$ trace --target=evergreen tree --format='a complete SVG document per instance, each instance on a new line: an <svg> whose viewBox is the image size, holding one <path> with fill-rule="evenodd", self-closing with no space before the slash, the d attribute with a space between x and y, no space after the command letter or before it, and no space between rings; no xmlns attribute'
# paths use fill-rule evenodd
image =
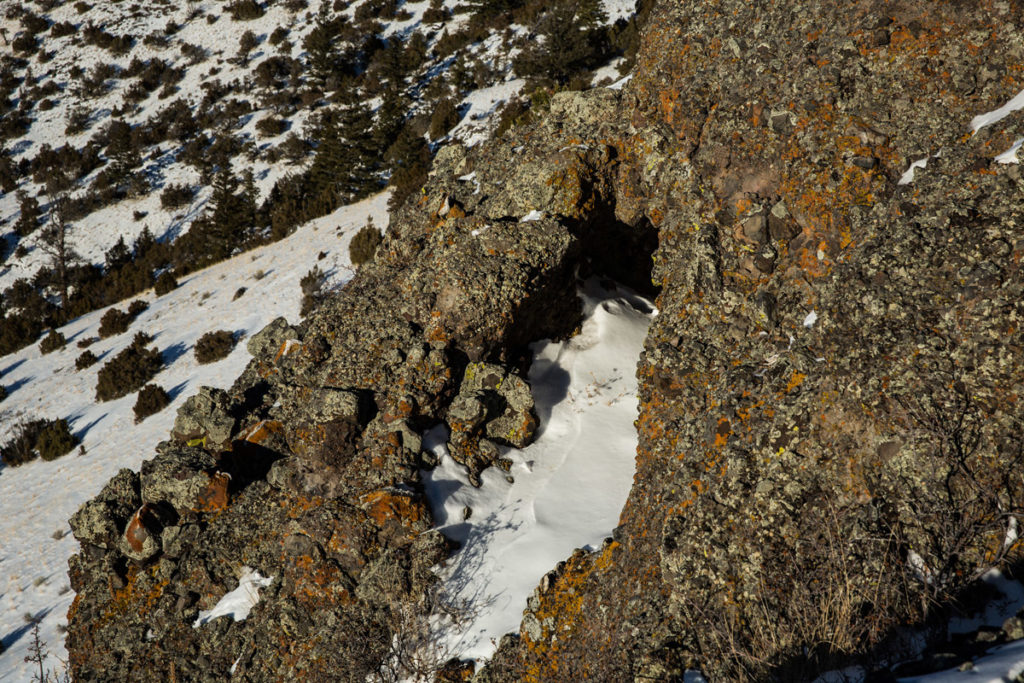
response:
<svg viewBox="0 0 1024 683"><path fill-rule="evenodd" d="M248 64L250 54L253 49L258 45L258 41L255 35L251 30L246 30L240 38L238 56L239 62L244 66Z"/></svg>
<svg viewBox="0 0 1024 683"><path fill-rule="evenodd" d="M18 197L20 212L19 218L15 225L15 230L19 236L25 237L33 232L38 228L41 211L38 201L35 197L28 194L23 191L18 191L16 196Z"/></svg>
<svg viewBox="0 0 1024 683"><path fill-rule="evenodd" d="M492 16L517 9L524 5L524 0L469 0L464 6L471 8L474 14L480 13L485 16Z"/></svg>
<svg viewBox="0 0 1024 683"><path fill-rule="evenodd" d="M0 148L0 190L4 193L9 193L14 192L17 186L20 175L7 149Z"/></svg>
<svg viewBox="0 0 1024 683"><path fill-rule="evenodd" d="M55 196L51 202L49 219L38 244L40 249L50 256L52 269L56 277L56 284L60 300L61 320L66 319L69 307L70 270L80 258L72 247L68 238L68 224L66 220L67 196L62 193Z"/></svg>
<svg viewBox="0 0 1024 683"><path fill-rule="evenodd" d="M391 170L389 185L392 189L392 195L389 201L389 208L395 209L410 195L419 190L426 182L431 160L429 148L422 136L412 133L408 128L404 128L386 154Z"/></svg>
<svg viewBox="0 0 1024 683"><path fill-rule="evenodd" d="M378 149L386 150L394 143L403 126L406 112L408 108L408 101L399 87L392 85L384 92L383 101L376 114L376 120L373 130L373 141Z"/></svg>
<svg viewBox="0 0 1024 683"><path fill-rule="evenodd" d="M314 25L302 44L308 55L308 62L311 75L323 85L336 69L338 61L335 43L338 28L335 20L331 18L329 0L322 0Z"/></svg>
<svg viewBox="0 0 1024 683"><path fill-rule="evenodd" d="M406 71L406 61L405 48L401 39L397 35L389 37L387 44L378 54L376 59L379 69L380 79L387 82L390 87L400 87L403 82Z"/></svg>
<svg viewBox="0 0 1024 683"><path fill-rule="evenodd" d="M239 240L239 234L243 227L244 216L242 214L239 198L236 194L238 182L227 167L222 167L214 177L213 184L213 191L210 202L212 208L206 218L201 243L206 257L212 261L222 260L230 254Z"/></svg>
<svg viewBox="0 0 1024 683"><path fill-rule="evenodd" d="M357 103L352 103L324 115L320 129L317 152L308 173L310 201L307 205L307 217L325 214L342 204L364 196L378 186L377 172L379 150L374 143L372 118L367 108Z"/></svg>
<svg viewBox="0 0 1024 683"><path fill-rule="evenodd" d="M130 190L134 193L140 189L138 182L135 178L135 171L141 164L141 157L138 149L132 139L130 125L122 121L115 120L108 126L106 154L110 164L107 171L110 184L121 190Z"/></svg>
<svg viewBox="0 0 1024 683"><path fill-rule="evenodd" d="M606 37L603 26L606 21L606 15L598 0L575 0L557 4L540 16L534 31L544 40L534 42L515 58L514 65L517 72L526 76L546 77L563 84L580 72L595 67L605 50Z"/></svg>
<svg viewBox="0 0 1024 683"><path fill-rule="evenodd" d="M120 270L132 260L132 254L121 235L115 245L105 253L105 272L109 274Z"/></svg>

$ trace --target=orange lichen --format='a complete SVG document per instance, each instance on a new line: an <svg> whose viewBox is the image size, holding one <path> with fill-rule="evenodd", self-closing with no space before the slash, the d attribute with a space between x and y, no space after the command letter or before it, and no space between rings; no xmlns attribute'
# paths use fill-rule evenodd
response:
<svg viewBox="0 0 1024 683"><path fill-rule="evenodd" d="M379 490L363 495L360 500L362 507L373 520L382 527L391 522L397 522L403 526L410 527L425 520L425 509L422 502L412 496L391 492L387 490Z"/></svg>
<svg viewBox="0 0 1024 683"><path fill-rule="evenodd" d="M805 380L808 376L806 374L794 371L789 380L786 387L785 392L788 393L792 392L795 388L799 387Z"/></svg>
<svg viewBox="0 0 1024 683"><path fill-rule="evenodd" d="M283 433L283 424L276 420L261 420L240 432L235 441L242 441L254 444L261 444L270 438L274 435Z"/></svg>

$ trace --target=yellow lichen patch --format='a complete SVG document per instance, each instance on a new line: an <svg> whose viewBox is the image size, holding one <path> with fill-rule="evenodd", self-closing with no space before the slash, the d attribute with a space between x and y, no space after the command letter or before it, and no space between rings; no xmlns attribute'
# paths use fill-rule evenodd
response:
<svg viewBox="0 0 1024 683"><path fill-rule="evenodd" d="M717 427L715 431L713 445L714 449L719 449L723 448L727 445L729 437L732 433L731 424L727 418L723 417L718 419Z"/></svg>
<svg viewBox="0 0 1024 683"><path fill-rule="evenodd" d="M282 503L282 505L287 505L288 509L286 514L291 519L297 519L310 510L323 506L325 501L321 496L315 496L310 498L300 495L298 495L291 499L289 503Z"/></svg>
<svg viewBox="0 0 1024 683"><path fill-rule="evenodd" d="M151 611L169 583L167 579L160 581L155 580L156 564L144 571L131 564L128 568L125 585L121 588L114 590L106 609L100 616L94 625L94 629L101 629L111 621L119 618L131 611L143 617Z"/></svg>
<svg viewBox="0 0 1024 683"><path fill-rule="evenodd" d="M541 637L534 641L525 627L520 632L529 658L525 663L523 680L529 681L554 680L566 680L565 674L559 671L559 658L557 654L560 650L562 641L568 641L574 631L587 626L589 617L585 603L588 588L597 574L608 570L613 565L615 552L621 547L617 542L612 542L596 555L578 551L567 560L564 570L540 596L540 605L533 615L539 623ZM602 636L610 642L610 633L594 634Z"/></svg>

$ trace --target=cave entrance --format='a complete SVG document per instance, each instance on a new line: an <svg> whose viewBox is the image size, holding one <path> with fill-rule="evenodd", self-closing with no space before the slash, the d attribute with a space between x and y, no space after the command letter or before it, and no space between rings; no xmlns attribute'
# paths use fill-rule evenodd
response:
<svg viewBox="0 0 1024 683"><path fill-rule="evenodd" d="M583 267L581 277L592 275L608 278L629 287L642 296L655 300L661 288L652 282L653 254L658 245L658 231L645 216L634 227L618 220L610 208L596 213L578 233L583 246Z"/></svg>

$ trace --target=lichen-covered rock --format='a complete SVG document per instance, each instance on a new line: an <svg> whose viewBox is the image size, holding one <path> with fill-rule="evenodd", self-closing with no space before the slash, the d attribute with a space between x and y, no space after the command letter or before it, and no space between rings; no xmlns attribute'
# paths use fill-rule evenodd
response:
<svg viewBox="0 0 1024 683"><path fill-rule="evenodd" d="M283 343L289 339L294 339L297 335L297 329L289 324L285 318L278 317L250 338L247 343L247 349L251 355L257 358L264 358L272 353L276 353Z"/></svg>
<svg viewBox="0 0 1024 683"><path fill-rule="evenodd" d="M449 450L454 459L468 467L471 481L478 484L480 472L494 463L499 454L497 443L522 449L531 442L538 423L529 386L523 379L499 365L484 363L470 363L465 369L459 392L448 408L447 422L450 429Z"/></svg>
<svg viewBox="0 0 1024 683"><path fill-rule="evenodd" d="M260 680L291 679L300 674L311 680L364 680L392 656L394 647L426 623L427 614L418 614L437 580L431 569L455 548L433 526L420 481L423 431L459 412L452 400L479 397L486 411L475 438L483 455L476 472L494 461L500 444L525 445L537 427L529 386L521 379L533 340L570 335L580 322L577 273L591 273L611 235L628 235L631 228L609 219L611 153L605 148L561 152L558 137L546 132L530 150L533 167L558 184L551 193L539 188L531 206L514 206L542 217L527 222L484 205L452 174L436 174L419 196L397 212L375 260L361 268L350 284L296 328L278 320L251 340L253 359L229 391L203 389L179 414L172 443L161 444L155 459L143 465L141 498L115 527L118 542L79 553L71 561L72 585L79 595L69 615L69 662L76 678L161 679L172 669L179 680L238 677ZM193 630L195 617L236 586L241 566L275 579L244 623L221 619ZM507 143L495 148L445 152L459 169L495 154L498 165L479 174L486 187L495 189L523 157ZM584 137L598 132L565 114L556 126ZM120 537L134 512L140 513L127 538ZM144 503L174 515L156 519Z"/></svg>
<svg viewBox="0 0 1024 683"><path fill-rule="evenodd" d="M142 502L152 504L167 503L180 514L205 507L209 488L214 480L213 470L217 465L217 460L207 452L200 448L168 448L152 459L143 463L140 474Z"/></svg>
<svg viewBox="0 0 1024 683"><path fill-rule="evenodd" d="M1021 134L1019 117L967 136L972 117L998 107L1022 89L1020 78L997 76L1024 55L1019 6L941 2L775 3L765 6L732 1L706 4L654 3L635 75L622 96L633 128L619 146L614 215L629 225L648 219L659 231L653 278L662 289L638 374L641 382L640 446L634 485L611 550L573 560L558 581L567 588L543 593L523 626L520 643L497 659L516 664L500 678L634 680L697 665L713 680L810 680L823 671L858 663L870 668L901 644L889 638L903 625L942 615L942 604L980 573L1020 551L1005 543L1008 511L1024 512L1024 489L1007 474L1019 466L1022 415L1013 374L1024 349L1014 341L1023 277L1016 260L1024 240L1015 200L1021 188L1018 168L993 162ZM929 158L910 185L899 181L913 160Z"/></svg>
<svg viewBox="0 0 1024 683"><path fill-rule="evenodd" d="M149 560L158 554L161 548L160 532L164 529L164 520L160 507L149 503L144 503L132 516L128 522L121 538L120 549L127 557L140 563Z"/></svg>
<svg viewBox="0 0 1024 683"><path fill-rule="evenodd" d="M79 542L105 548L111 548L115 546L124 526L141 504L141 500L138 474L127 469L123 469L109 481L95 498L82 505L69 521L73 535Z"/></svg>
<svg viewBox="0 0 1024 683"><path fill-rule="evenodd" d="M254 359L229 392L203 391L179 417L174 433L209 452L168 446L143 472L141 497L116 506L110 492L84 507L73 526L84 547L71 561L70 664L76 678L226 678L237 659L236 675L253 679L366 680L409 626L400 619L430 591L430 566L450 550L433 531L422 495L420 433L444 421L452 427L452 452L477 476L505 445L525 445L537 426L525 374L531 341L570 336L581 321L576 278L600 273L657 296L659 309L641 358L638 470L614 537L596 552L577 551L545 577L529 602L520 633L506 638L476 681L673 680L695 665L713 680L804 680L856 662L869 668L886 660L900 629L933 617L965 582L1021 551L1006 541L1009 519L1024 514L1019 328L1024 311L1019 168L994 162L1023 132L1020 113L966 136L971 119L1019 93L1024 21L1018 2L684 2L654 2L634 77L622 92L559 93L535 122L475 148L445 147L424 189L396 211L375 259L297 328L276 321L253 345ZM234 587L242 565L276 578L248 619L193 628L190 621ZM142 503L169 505L180 519L138 521L132 555L114 541ZM928 157L909 185L900 181L912 161Z"/></svg>
<svg viewBox="0 0 1024 683"><path fill-rule="evenodd" d="M210 387L201 387L197 394L187 399L178 411L172 433L175 439L191 444L200 445L211 450L225 448L230 444L230 439L237 426L237 419L232 413L232 401L228 393L222 390Z"/></svg>

